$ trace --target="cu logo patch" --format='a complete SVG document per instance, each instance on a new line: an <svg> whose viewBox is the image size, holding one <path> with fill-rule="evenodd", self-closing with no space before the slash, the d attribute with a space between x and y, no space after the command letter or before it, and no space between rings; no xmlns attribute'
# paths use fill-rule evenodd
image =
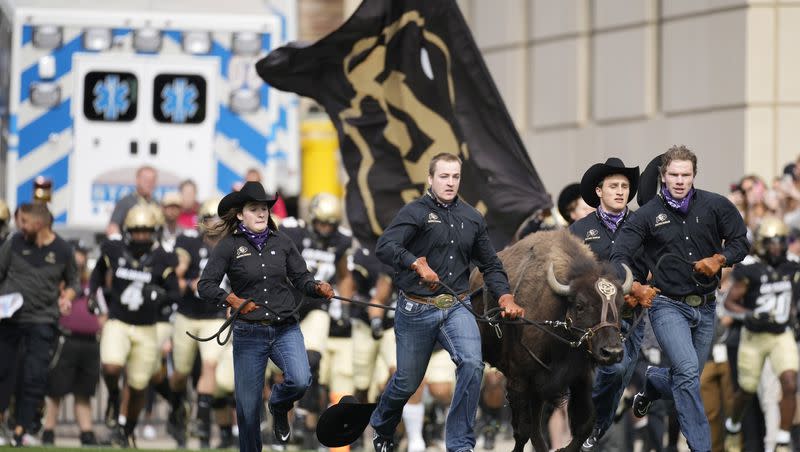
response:
<svg viewBox="0 0 800 452"><path fill-rule="evenodd" d="M656 216L655 221L655 227L661 226L670 223L670 221L665 213L661 213Z"/></svg>
<svg viewBox="0 0 800 452"><path fill-rule="evenodd" d="M250 256L251 254L249 250L246 246L241 246L237 248L236 253L236 259L242 258L243 257Z"/></svg>
<svg viewBox="0 0 800 452"><path fill-rule="evenodd" d="M438 215L432 212L430 214L429 212L427 223L441 223L441 221L438 216Z"/></svg>
<svg viewBox="0 0 800 452"><path fill-rule="evenodd" d="M598 229L590 229L587 233L585 237L585 241L591 241L596 240L600 238Z"/></svg>

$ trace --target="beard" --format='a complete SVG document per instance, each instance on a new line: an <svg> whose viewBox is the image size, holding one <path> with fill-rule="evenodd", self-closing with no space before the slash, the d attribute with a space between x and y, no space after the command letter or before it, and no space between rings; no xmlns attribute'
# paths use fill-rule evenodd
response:
<svg viewBox="0 0 800 452"><path fill-rule="evenodd" d="M37 232L27 231L22 231L23 237L26 242L31 243L35 243L37 235Z"/></svg>

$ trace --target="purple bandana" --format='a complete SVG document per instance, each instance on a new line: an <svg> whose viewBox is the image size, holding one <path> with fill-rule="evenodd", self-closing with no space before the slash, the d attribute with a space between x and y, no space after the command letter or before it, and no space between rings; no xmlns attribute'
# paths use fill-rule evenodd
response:
<svg viewBox="0 0 800 452"><path fill-rule="evenodd" d="M248 241L259 251L261 251L270 233L270 229L266 228L263 232L255 233L246 228L244 224L240 223L237 229L242 232L245 236Z"/></svg>
<svg viewBox="0 0 800 452"><path fill-rule="evenodd" d="M674 199L669 192L665 185L662 184L661 190L661 194L670 207L684 215L688 213L690 202L695 190L692 187L687 194L683 199L679 200Z"/></svg>
<svg viewBox="0 0 800 452"><path fill-rule="evenodd" d="M627 207L622 211L618 214L612 214L602 209L602 207L598 206L597 211L600 218L605 225L613 233L616 231L626 214L628 210Z"/></svg>

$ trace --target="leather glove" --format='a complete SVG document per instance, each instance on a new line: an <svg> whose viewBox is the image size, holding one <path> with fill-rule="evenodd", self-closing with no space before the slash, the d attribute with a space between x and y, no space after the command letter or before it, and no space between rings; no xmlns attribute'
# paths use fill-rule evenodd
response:
<svg viewBox="0 0 800 452"><path fill-rule="evenodd" d="M757 314L750 310L745 316L744 320L744 324L748 329L753 330L763 329L764 328L772 325L773 324L771 316L765 312L761 312Z"/></svg>
<svg viewBox="0 0 800 452"><path fill-rule="evenodd" d="M648 285L643 285L636 281L634 281L632 285L629 293L624 296L625 301L628 306L633 307L639 305L645 308L649 308L652 306L652 302L655 297L660 291L659 289Z"/></svg>
<svg viewBox="0 0 800 452"><path fill-rule="evenodd" d="M410 268L418 274L421 280L419 284L427 284L430 289L433 290L437 289L439 279L438 275L428 265L426 257L420 257L411 264Z"/></svg>
<svg viewBox="0 0 800 452"><path fill-rule="evenodd" d="M232 292L226 297L226 302L234 309L238 309L243 303L247 302L247 300L240 298ZM246 314L251 312L257 309L256 303L248 303L241 309L240 314Z"/></svg>
<svg viewBox="0 0 800 452"><path fill-rule="evenodd" d="M708 277L711 277L717 274L726 262L725 256L718 254L714 254L713 256L702 259L698 261L694 264L694 269L695 271L703 274Z"/></svg>
<svg viewBox="0 0 800 452"><path fill-rule="evenodd" d="M525 310L517 304L516 304L514 296L511 294L504 294L499 298L498 303L499 307L503 309L501 316L513 320L519 317L525 317Z"/></svg>
<svg viewBox="0 0 800 452"><path fill-rule="evenodd" d="M377 317L371 319L370 322L371 333L374 340L378 340L382 338L384 332L383 325L383 320Z"/></svg>
<svg viewBox="0 0 800 452"><path fill-rule="evenodd" d="M316 283L315 291L318 295L325 298L329 300L336 295L331 285L327 282L322 281Z"/></svg>

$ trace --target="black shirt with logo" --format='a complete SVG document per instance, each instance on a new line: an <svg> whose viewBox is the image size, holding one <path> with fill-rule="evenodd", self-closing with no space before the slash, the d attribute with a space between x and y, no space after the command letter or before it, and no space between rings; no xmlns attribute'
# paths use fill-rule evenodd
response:
<svg viewBox="0 0 800 452"><path fill-rule="evenodd" d="M72 247L57 234L50 244L40 247L34 243L26 241L23 234L18 232L11 235L0 249L0 295L20 293L24 301L22 306L14 314L11 320L21 322L57 324L60 315L58 305L58 301L62 284L73 289L77 294L81 293L77 268Z"/></svg>
<svg viewBox="0 0 800 452"><path fill-rule="evenodd" d="M168 305L179 297L179 288L174 269L177 257L157 245L147 253L139 257L134 256L122 240L107 240L101 244L101 254L90 277L90 293L95 293L99 286L108 289L103 291L108 308L109 317L133 325L151 325L163 320L163 313ZM150 285L159 286L165 293L165 297L161 299L153 296L153 292L144 290ZM108 273L112 279L110 287L106 286Z"/></svg>
<svg viewBox="0 0 800 452"><path fill-rule="evenodd" d="M241 298L264 302L269 307L269 311L260 306L254 311L242 317L251 320L272 320L278 322L297 321L297 315L289 316L297 305L292 292L293 286L309 297L316 296L316 282L290 237L282 231L271 232L261 251L254 247L241 232L237 230L222 239L212 250L208 261L198 283L198 292L204 301L224 307L228 292L219 286L227 273L232 292Z"/></svg>
<svg viewBox="0 0 800 452"><path fill-rule="evenodd" d="M375 294L375 287L380 277L384 276L389 276L393 272L392 268L385 265L367 248L359 247L348 255L348 270L352 273L356 288L356 299L366 302L370 302ZM351 316L370 324L370 320L368 316L367 307L359 305L353 305L351 309ZM386 310L383 319L383 329L389 329L394 327L394 310ZM389 307L396 307L396 298L393 294L389 301L390 303Z"/></svg>
<svg viewBox="0 0 800 452"><path fill-rule="evenodd" d="M186 257L189 261L189 265L184 276L186 283L186 289L179 299L177 312L192 319L203 319L224 318L226 312L218 308L215 304L203 302L198 292L192 289L192 281L198 279L206 266L210 255L210 249L196 230L186 230L176 238L175 247L175 253Z"/></svg>
<svg viewBox="0 0 800 452"><path fill-rule="evenodd" d="M569 226L570 232L589 246L592 251L600 261L609 261L611 256L612 249L624 223L631 216L632 212L628 211L616 230L612 232L602 220L597 212L588 215ZM648 271L640 248L632 260L634 264L631 268L635 280L645 283Z"/></svg>
<svg viewBox="0 0 800 452"><path fill-rule="evenodd" d="M768 265L757 259L745 264L739 264L734 267L732 277L737 281L744 282L747 288L741 305L757 314L766 314L771 321L752 325L745 324L745 327L754 332L766 332L778 334L783 333L789 324L793 309L794 300L800 298L800 263L785 261L775 267Z"/></svg>
<svg viewBox="0 0 800 452"><path fill-rule="evenodd" d="M661 196L656 196L635 212L625 221L612 249L611 258L612 263L626 263L633 269L633 260L639 249L643 249L646 266L653 272L654 284L664 295L682 296L694 294L703 295L714 292L714 280L698 273L694 273L692 265L669 256L661 261L660 267L656 268L659 259L668 253L689 262L694 262L718 253L725 256L727 265L738 263L747 255L749 244L746 237L746 227L740 214L734 205L723 196L696 188L685 215L669 206Z"/></svg>
<svg viewBox="0 0 800 452"><path fill-rule="evenodd" d="M425 285L420 285L417 273L409 267L419 257L426 257L429 265L439 278L459 294L469 290L470 263L474 263L483 274L485 283L495 297L511 293L506 273L489 238L485 220L477 210L458 197L446 207L435 200L427 193L402 208L377 242L376 254L382 262L393 267L395 274L394 282L402 291L416 296L427 297L449 292L440 284L434 292Z"/></svg>

